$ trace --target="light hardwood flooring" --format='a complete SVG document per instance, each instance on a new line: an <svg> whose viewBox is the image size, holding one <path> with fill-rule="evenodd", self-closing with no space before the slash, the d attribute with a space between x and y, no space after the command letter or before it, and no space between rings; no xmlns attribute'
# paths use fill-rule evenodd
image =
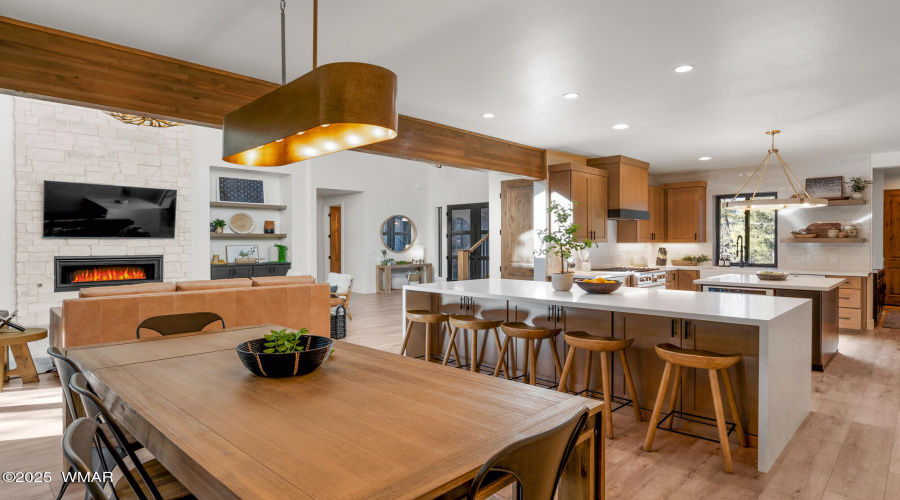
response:
<svg viewBox="0 0 900 500"><path fill-rule="evenodd" d="M636 422L627 407L613 414L616 439L607 442L607 493L609 499L737 499L741 498L856 499L900 499L900 331L880 328L860 334L841 333L840 352L825 373L813 373L813 410L769 474L756 471L756 450L733 447L734 474L724 473L717 443L661 431L657 433L653 453L640 450L648 423ZM40 383L23 385L15 378L0 392L0 471L53 472L52 484L0 484L0 499L49 499L59 488L61 418L62 406L59 382L54 374L43 374ZM354 294L351 304L354 321L349 319L347 341L397 353L401 344L401 293L388 295ZM75 484L65 498L82 499L83 489ZM509 498L509 489L497 496Z"/></svg>

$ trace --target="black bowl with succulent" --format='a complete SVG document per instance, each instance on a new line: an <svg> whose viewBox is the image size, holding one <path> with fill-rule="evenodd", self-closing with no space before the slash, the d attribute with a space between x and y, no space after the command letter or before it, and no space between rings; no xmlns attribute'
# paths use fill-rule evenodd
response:
<svg viewBox="0 0 900 500"><path fill-rule="evenodd" d="M253 373L259 376L273 378L303 375L313 372L326 360L331 353L334 341L329 338L309 334L308 329L302 329L296 332L290 332L285 329L280 331L273 330L263 338L240 343L236 348L239 357L246 368Z"/></svg>

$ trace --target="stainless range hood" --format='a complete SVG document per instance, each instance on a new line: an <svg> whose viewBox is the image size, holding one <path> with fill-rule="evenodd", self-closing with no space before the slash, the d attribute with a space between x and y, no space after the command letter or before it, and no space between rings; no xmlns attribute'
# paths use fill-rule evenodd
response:
<svg viewBox="0 0 900 500"><path fill-rule="evenodd" d="M619 220L649 220L648 176L649 170L649 163L620 155L586 160L588 165L605 170L608 174L609 185L608 192L608 219Z"/></svg>

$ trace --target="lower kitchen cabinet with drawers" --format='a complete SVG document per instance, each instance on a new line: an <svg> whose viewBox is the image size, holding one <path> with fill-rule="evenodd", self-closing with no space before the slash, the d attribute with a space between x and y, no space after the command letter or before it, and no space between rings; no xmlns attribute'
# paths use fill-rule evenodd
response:
<svg viewBox="0 0 900 500"><path fill-rule="evenodd" d="M246 264L229 264L211 265L211 280L259 277L278 276L286 276L291 267L291 262L285 262L283 263L268 263Z"/></svg>
<svg viewBox="0 0 900 500"><path fill-rule="evenodd" d="M839 287L839 329L863 331L874 327L872 296L873 275L868 276L827 276L831 278L842 278L847 281Z"/></svg>

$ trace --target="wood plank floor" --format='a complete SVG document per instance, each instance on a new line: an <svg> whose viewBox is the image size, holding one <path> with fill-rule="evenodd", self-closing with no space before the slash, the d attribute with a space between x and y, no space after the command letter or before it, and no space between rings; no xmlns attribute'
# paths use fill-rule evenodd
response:
<svg viewBox="0 0 900 500"><path fill-rule="evenodd" d="M756 471L756 452L751 449L733 449L735 474L724 474L718 444L667 432L657 432L653 453L640 450L648 423L636 422L628 410L613 413L616 439L607 442L607 491L609 499L730 499L753 498L778 499L900 499L900 331L880 328L860 334L841 333L840 352L825 373L813 373L813 411L768 475ZM14 378L0 394L0 471L53 472L52 484L20 484L0 483L0 499L44 499L59 490L62 403L59 382L54 374L43 374L40 383L24 385ZM351 305L355 320L348 321L347 341L397 353L401 344L401 293L386 295L354 294ZM66 498L82 499L84 489L76 484L68 490ZM497 496L504 499L510 496L508 489Z"/></svg>

